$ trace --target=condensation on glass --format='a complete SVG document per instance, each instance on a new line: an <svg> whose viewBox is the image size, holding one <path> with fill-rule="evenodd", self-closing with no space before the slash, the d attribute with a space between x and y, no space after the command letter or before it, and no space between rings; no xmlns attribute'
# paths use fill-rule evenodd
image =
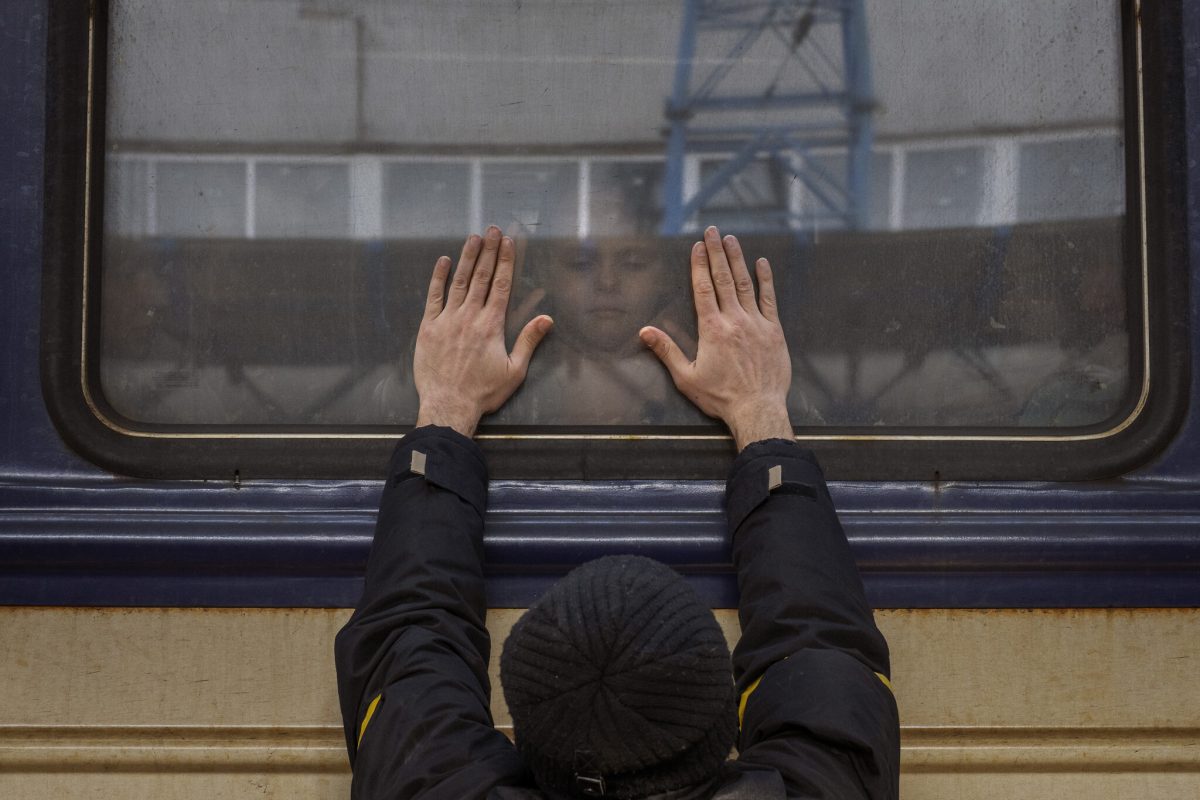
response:
<svg viewBox="0 0 1200 800"><path fill-rule="evenodd" d="M106 403L129 420L152 425L387 425L412 423L418 402L408 372L423 293L436 256L456 253L465 235L493 222L517 239L519 264L511 328L544 311L559 323L533 363L527 383L493 422L574 427L709 424L673 390L660 365L636 341L639 326L656 323L690 344L696 334L686 279L688 246L708 223L740 236L748 254L772 259L794 364L793 414L796 425L987 428L1096 426L1122 412L1132 391L1127 276L1140 267L1128 260L1119 4L1105 0L920 3L847 2L405 2L330 0L111 0L110 9L99 379Z"/></svg>

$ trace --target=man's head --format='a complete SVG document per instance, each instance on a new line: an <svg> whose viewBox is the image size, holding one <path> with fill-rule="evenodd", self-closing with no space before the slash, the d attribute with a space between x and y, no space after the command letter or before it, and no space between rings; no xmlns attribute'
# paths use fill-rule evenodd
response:
<svg viewBox="0 0 1200 800"><path fill-rule="evenodd" d="M516 743L540 786L573 796L634 798L712 783L733 745L737 734L736 704L727 645L711 611L677 573L661 564L641 556L606 557L583 565L552 587L515 625L501 656L501 682L513 720Z"/></svg>

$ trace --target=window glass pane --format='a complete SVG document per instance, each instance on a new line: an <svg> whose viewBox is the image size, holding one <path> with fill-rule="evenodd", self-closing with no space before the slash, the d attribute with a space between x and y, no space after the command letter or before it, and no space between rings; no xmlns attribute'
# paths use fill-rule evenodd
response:
<svg viewBox="0 0 1200 800"><path fill-rule="evenodd" d="M717 189L710 196L703 208L717 210L740 208L749 211L758 211L787 208L787 199L779 164L762 160L753 162L731 176L728 181L719 181ZM701 167L701 182L704 189L716 176L724 162L704 161Z"/></svg>
<svg viewBox="0 0 1200 800"><path fill-rule="evenodd" d="M417 409L408 363L429 273L438 255L456 255L466 234L494 222L518 240L511 334L534 313L550 312L558 321L517 398L495 419L514 426L712 425L679 396L635 334L647 322L674 330L688 347L696 334L688 293L687 252L704 225L715 224L773 263L794 363L793 413L802 425L1009 430L1100 425L1129 405L1136 340L1126 317L1140 264L1127 260L1126 149L1119 5L1105 0L861 4L742 2L522 2L497 15L494 3L361 0L110 0L99 374L107 402L121 414L147 424L407 424Z"/></svg>
<svg viewBox="0 0 1200 800"><path fill-rule="evenodd" d="M905 227L913 228L974 226L978 222L984 194L984 151L980 148L956 148L944 150L909 152L905 165L904 221Z"/></svg>
<svg viewBox="0 0 1200 800"><path fill-rule="evenodd" d="M614 161L591 161L589 165L589 232L591 236L654 235L662 224L662 186L664 166L661 161L618 162Z"/></svg>
<svg viewBox="0 0 1200 800"><path fill-rule="evenodd" d="M483 219L496 224L511 234L544 237L571 236L577 233L579 196L578 192L579 166L575 162L500 162L486 164L483 168Z"/></svg>
<svg viewBox="0 0 1200 800"><path fill-rule="evenodd" d="M1089 138L1060 141L1035 142L1022 145L1020 152L1020 182L1018 200L1018 214L1021 221L1119 216L1124 207L1124 151L1121 141L1116 137Z"/></svg>
<svg viewBox="0 0 1200 800"><path fill-rule="evenodd" d="M712 224L725 229L744 231L788 231L790 219L790 172L774 160L757 160L727 177L721 173L728 160L701 162L700 176L701 184L700 193L711 192L698 213L705 225ZM716 185L715 191L709 187Z"/></svg>
<svg viewBox="0 0 1200 800"><path fill-rule="evenodd" d="M296 238L347 237L349 233L350 203L348 166L344 164L259 163L256 169L256 231L259 236Z"/></svg>
<svg viewBox="0 0 1200 800"><path fill-rule="evenodd" d="M435 236L456 236L469 227L470 180L470 165L463 163L392 163L385 167L383 190L383 232L387 238L415 238Z"/></svg>
<svg viewBox="0 0 1200 800"><path fill-rule="evenodd" d="M241 236L245 228L246 192L245 165L236 163L188 162L164 161L155 165L153 182L156 210L155 230L160 236L223 237Z"/></svg>
<svg viewBox="0 0 1200 800"><path fill-rule="evenodd" d="M810 168L802 173L801 200L804 218L811 219L814 229L844 229L853 223L847 219L845 204L839 201L847 190L848 159L844 153L812 155L808 160ZM892 207L891 186L893 155L889 153L872 152L869 161L869 172L866 178L865 218L860 227L875 230L887 229L890 225L890 216Z"/></svg>
<svg viewBox="0 0 1200 800"><path fill-rule="evenodd" d="M105 233L115 235L144 236L148 233L149 217L148 210L150 168L146 160L112 158L107 163L105 173Z"/></svg>

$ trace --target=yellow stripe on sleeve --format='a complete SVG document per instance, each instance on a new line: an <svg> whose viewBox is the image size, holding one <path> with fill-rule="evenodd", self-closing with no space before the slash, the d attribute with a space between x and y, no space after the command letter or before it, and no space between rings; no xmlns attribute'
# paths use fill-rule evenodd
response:
<svg viewBox="0 0 1200 800"><path fill-rule="evenodd" d="M763 677L760 675L742 694L739 701L738 710L738 715L739 729L742 725L746 706L751 695L759 686ZM894 689L892 684L888 677L881 673L874 673L887 689L894 694Z"/></svg>
<svg viewBox="0 0 1200 800"><path fill-rule="evenodd" d="M742 694L738 706L738 720L740 729L743 723L744 714L748 699L751 695L758 687L761 682L763 676L760 675Z"/></svg>
<svg viewBox="0 0 1200 800"><path fill-rule="evenodd" d="M359 730L356 746L361 744L362 739L366 729L374 714L382 698L382 694L375 697L370 703L365 714Z"/></svg>

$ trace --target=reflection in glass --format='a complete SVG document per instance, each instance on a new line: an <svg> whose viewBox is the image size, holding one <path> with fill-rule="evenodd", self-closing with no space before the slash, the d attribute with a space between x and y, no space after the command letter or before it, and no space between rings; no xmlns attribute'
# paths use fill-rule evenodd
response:
<svg viewBox="0 0 1200 800"><path fill-rule="evenodd" d="M791 214L790 187L796 175L775 161L759 159L752 162L734 175L712 194L705 206L704 223L716 225L723 229L742 231L787 231ZM717 161L702 161L700 170L701 182L706 183L716 175L724 163Z"/></svg>
<svg viewBox="0 0 1200 800"><path fill-rule="evenodd" d="M496 224L512 235L547 237L574 235L577 231L579 198L578 187L579 165L571 162L501 162L486 164L483 169L483 219Z"/></svg>
<svg viewBox="0 0 1200 800"><path fill-rule="evenodd" d="M818 154L811 157L811 162L815 168L811 177L806 179L800 189L805 210L804 216L812 219L814 230L846 229L846 221L837 215L829 213L831 189L825 176L844 175L847 168L847 156L843 153L831 154ZM871 230L883 230L889 228L891 208L891 188L893 155L889 152L872 152L870 160L870 175L869 192L866 201L867 212L864 227Z"/></svg>
<svg viewBox="0 0 1200 800"><path fill-rule="evenodd" d="M467 163L441 162L426 163L404 162L389 164L385 167L383 189L383 230L387 238L455 237L469 228L470 168Z"/></svg>
<svg viewBox="0 0 1200 800"><path fill-rule="evenodd" d="M956 227L973 226L977 224L984 196L984 153L980 147L910 152L907 157L905 168L904 225L909 228Z"/></svg>
<svg viewBox="0 0 1200 800"><path fill-rule="evenodd" d="M1120 216L1124 207L1124 149L1119 138L1113 137L1079 138L1060 141L1034 142L1022 145L1020 151L1020 182L1017 205L1019 219L1034 222L1044 220Z"/></svg>
<svg viewBox="0 0 1200 800"><path fill-rule="evenodd" d="M647 322L665 327L688 348L695 336L687 279L688 247L708 223L741 236L747 254L772 260L794 361L793 415L798 425L990 429L1099 426L1129 404L1131 366L1127 252L1119 7L1106 0L912 6L872 0L835 6L762 2L521 2L497 17L491 4L467 0L449 16L439 1L111 0L100 352L102 389L116 412L145 423L200 425L409 424L417 409L408 367L429 271L438 255L456 255L467 232L497 223L519 242L511 330L543 311L558 321L521 391L494 421L515 426L711 425L677 394L635 333Z"/></svg>
<svg viewBox="0 0 1200 800"><path fill-rule="evenodd" d="M349 171L347 164L259 163L256 170L256 231L259 236L289 238L319 238L346 237L350 234Z"/></svg>
<svg viewBox="0 0 1200 800"><path fill-rule="evenodd" d="M154 173L154 184L156 216L156 234L163 236L206 237L224 237L241 236L245 228L245 191L246 181L244 165L237 163L164 161L158 164Z"/></svg>
<svg viewBox="0 0 1200 800"><path fill-rule="evenodd" d="M589 233L594 236L651 235L660 229L662 218L662 186L664 166L660 161L592 161L589 165L589 185L591 190L587 198L589 217Z"/></svg>
<svg viewBox="0 0 1200 800"><path fill-rule="evenodd" d="M105 232L111 235L146 236L149 232L149 163L139 159L114 159L108 161L105 172L105 195L104 216Z"/></svg>

